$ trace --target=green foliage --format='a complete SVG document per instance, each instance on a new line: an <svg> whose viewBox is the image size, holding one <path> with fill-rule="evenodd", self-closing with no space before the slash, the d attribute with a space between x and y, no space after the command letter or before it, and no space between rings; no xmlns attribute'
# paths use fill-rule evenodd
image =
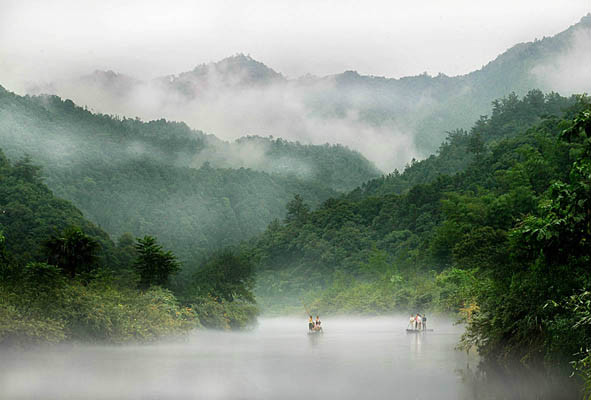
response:
<svg viewBox="0 0 591 400"><path fill-rule="evenodd" d="M529 366L538 366L544 363L556 363L563 366L577 354L575 366L588 386L587 349L580 346L591 341L591 330L581 327L586 323L584 294L579 298L572 294L587 288L591 280L589 269L591 262L591 215L589 203L591 192L591 175L589 131L589 102L575 119L564 121L567 126L560 137L570 140L568 156L563 165L568 173L547 181L545 193L535 199L535 205L528 214L508 228L509 243L503 246L507 255L504 259L500 257L479 272L478 276L488 279L488 284L479 286L476 295L478 310L469 321L464 341L467 345L475 345L488 360L499 363L507 359L516 359ZM565 305L563 299L571 298ZM478 258L477 253L469 258Z"/></svg>
<svg viewBox="0 0 591 400"><path fill-rule="evenodd" d="M248 328L254 326L257 317L259 313L257 306L251 303L239 300L235 301L227 301L208 295L203 297L195 298L192 306L198 316L200 322L203 326L211 329L230 330L238 330Z"/></svg>
<svg viewBox="0 0 591 400"><path fill-rule="evenodd" d="M131 234L127 232L120 236L117 242L116 248L114 250L114 254L117 260L117 264L124 268L131 268L137 257L138 256L134 238Z"/></svg>
<svg viewBox="0 0 591 400"><path fill-rule="evenodd" d="M492 149L486 145L493 145L504 139L517 137L522 134L533 125L539 123L551 123L555 120L547 118L561 116L566 110L571 109L568 113L574 112L578 97L564 98L555 93L545 94L538 90L531 90L521 100L513 93L508 96L493 102L492 116L483 116L477 121L469 132L462 129L455 129L447 132L447 136L435 154L421 161L412 161L401 174L398 170L390 174L366 182L357 189L348 194L348 197L358 199L365 196L382 195L390 193L403 193L418 184L423 184L431 182L441 175L451 175L463 171L469 166L473 166L474 158L482 159Z"/></svg>
<svg viewBox="0 0 591 400"><path fill-rule="evenodd" d="M115 343L152 341L165 336L180 334L200 326L199 318L193 309L180 304L171 291L154 286L142 291L135 290L139 279L132 270L134 259L138 259L144 286L166 283L171 272L176 271L178 266L172 254L163 250L152 237L141 238L136 251L133 237L128 234L122 236L115 247L104 232L83 218L81 212L68 202L55 198L39 178L39 169L28 159L12 164L0 153L0 232L0 345L22 345L68 341L89 341ZM239 329L251 324L257 313L256 306L238 301L227 304L203 317L206 322L208 318L220 318L228 328Z"/></svg>
<svg viewBox="0 0 591 400"><path fill-rule="evenodd" d="M235 300L240 300L245 302L254 303L254 298L252 293L253 281L253 264L245 255L228 249L213 254L203 266L202 266L193 274L190 286L190 290L191 294L201 297L211 296L219 301L233 302Z"/></svg>
<svg viewBox="0 0 591 400"><path fill-rule="evenodd" d="M2 231L0 229L0 271L2 271L8 266L9 262L5 244L5 238Z"/></svg>
<svg viewBox="0 0 591 400"><path fill-rule="evenodd" d="M303 224L308 216L310 211L310 207L305 203L302 197L297 193L292 200L286 204L287 214L285 220L288 223L294 223Z"/></svg>
<svg viewBox="0 0 591 400"><path fill-rule="evenodd" d="M582 344L591 342L588 329L579 324L581 317L563 301L589 287L591 258L591 143L589 139L589 100L585 95L568 99L532 92L522 99L512 96L495 103L492 118L481 118L470 132L456 132L444 147L446 154L456 154L458 159L446 159L443 152L423 162L413 164L403 173L372 181L346 196L328 200L297 224L292 221L272 224L258 240L252 243L252 250L259 260L257 298L264 307L294 307L300 297L320 313L354 312L367 314L400 311L420 312L424 310L458 312L467 329L460 344L466 348L477 347L486 366L522 365L531 369L552 366L568 370L571 360L584 381L588 376L588 350ZM430 174L433 165L466 166L449 177ZM540 116L549 110L554 110L554 115ZM560 111L560 104L570 107Z"/></svg>
<svg viewBox="0 0 591 400"><path fill-rule="evenodd" d="M33 286L48 276L55 280L62 276L58 270L51 266L35 265L23 280L23 287L12 291L0 286L0 344L23 344L53 342L60 342L65 340L116 343L153 341L164 336L179 334L199 326L197 316L192 309L180 306L170 291L156 287L140 293L134 290L116 288L110 283L94 281L86 286L77 281L63 282L60 286L48 283L39 288Z"/></svg>
<svg viewBox="0 0 591 400"><path fill-rule="evenodd" d="M580 351L576 354L577 358L572 364L576 372L583 381L583 395L586 400L591 399L591 349L588 343L591 336L591 292L584 291L579 294L571 296L565 303L566 308L570 313L571 319L568 321L575 324L569 327L580 332L579 336L581 340L578 344L582 344Z"/></svg>
<svg viewBox="0 0 591 400"><path fill-rule="evenodd" d="M161 246L156 243L156 238L149 236L145 236L137 239L136 248L138 254L138 258L134 264L134 267L140 277L139 286L144 289L154 286L163 286L168 285L169 277L180 270L180 265L171 251L164 251Z"/></svg>
<svg viewBox="0 0 591 400"><path fill-rule="evenodd" d="M6 294L0 291L0 345L22 346L32 344L58 343L66 339L63 323L47 318L32 316L22 312L12 304L7 301Z"/></svg>
<svg viewBox="0 0 591 400"><path fill-rule="evenodd" d="M72 339L113 342L118 343L137 341L143 342L156 340L162 337L185 332L198 326L198 320L193 310L180 306L172 293L165 289L154 287L140 293L130 290L117 290L101 285L86 287L81 285L71 286L66 294L66 298L71 308L63 307L61 312L68 325L69 331Z"/></svg>
<svg viewBox="0 0 591 400"><path fill-rule="evenodd" d="M68 227L59 234L53 235L43 243L44 252L47 257L47 262L53 265L60 267L70 278L74 278L78 274L91 272L96 267L97 253L99 245L97 241L84 233L77 227Z"/></svg>
<svg viewBox="0 0 591 400"><path fill-rule="evenodd" d="M10 255L10 262L15 267L21 267L33 260L42 261L47 259L40 244L56 232L62 232L73 226L80 228L80 234L86 236L89 243L97 243L100 247L97 252L98 261L109 261L111 249L113 245L106 233L83 217L81 212L68 202L54 197L52 192L41 182L39 168L33 164L29 158L25 158L12 164L0 150L0 226L5 237L4 246L5 253Z"/></svg>
<svg viewBox="0 0 591 400"><path fill-rule="evenodd" d="M583 398L588 400L591 396L591 350L589 343L591 336L591 292L583 289L580 293L571 295L559 303L551 301L544 306L557 316L548 322L547 345L553 354L571 354L573 358L571 362L575 375L582 381Z"/></svg>
<svg viewBox="0 0 591 400"><path fill-rule="evenodd" d="M477 270L467 269L452 268L444 271L436 277L436 282L439 292L439 306L441 310L449 310L458 311L465 313L475 301L476 291L480 284L485 284L481 281L479 282L475 275ZM462 316L468 317L466 314Z"/></svg>
<svg viewBox="0 0 591 400"><path fill-rule="evenodd" d="M433 276L427 273L412 276L395 274L388 276L383 276L378 280L356 280L340 271L337 271L330 286L318 293L309 293L309 304L312 310L317 310L323 314L340 314L377 315L398 312L423 312L427 309L433 309L432 305L434 297L438 295Z"/></svg>
<svg viewBox="0 0 591 400"><path fill-rule="evenodd" d="M366 180L379 176L379 171L361 155L342 146L317 146L292 143L280 139L248 137L231 144L191 129L186 124L161 120L147 122L92 113L56 96L22 97L0 88L0 146L14 159L28 153L43 167L46 183L57 195L74 203L87 217L115 238L130 232L134 237L155 236L188 266L194 258L201 258L215 250L261 233L272 220L285 217L285 204L296 194L300 194L312 207L343 190L349 190ZM26 223L29 210L22 207L22 196L35 196L22 185L16 193L0 192L0 211L7 211L0 219L21 220ZM27 182L40 181L39 170L25 159L12 168L11 178ZM34 241L16 237L17 230L23 236L26 229L5 227L5 234L20 247L15 253L21 255L36 248ZM97 236L69 214L67 219L51 221L59 231L69 225L80 226L84 232ZM65 206L41 200L39 206L47 208L61 208ZM259 162L250 161L252 148L261 156ZM37 194L39 199L44 199L45 194ZM35 236L47 236L47 231Z"/></svg>
<svg viewBox="0 0 591 400"><path fill-rule="evenodd" d="M243 148L265 148L264 159L260 164L252 165L250 168L284 176L291 176L307 181L315 181L322 185L339 192L343 192L351 190L366 180L380 176L381 172L369 161L359 153L339 144L308 145L297 142L289 142L280 138L273 139L272 137L265 138L257 136L245 136L229 146L241 152ZM237 165L227 158L225 163L216 162L215 166L232 167Z"/></svg>

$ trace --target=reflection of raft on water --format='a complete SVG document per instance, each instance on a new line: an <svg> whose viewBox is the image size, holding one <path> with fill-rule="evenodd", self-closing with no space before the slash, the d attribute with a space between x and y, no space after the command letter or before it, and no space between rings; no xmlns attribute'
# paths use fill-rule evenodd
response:
<svg viewBox="0 0 591 400"><path fill-rule="evenodd" d="M312 330L308 331L307 335L316 335L323 334L323 330L321 329L317 330Z"/></svg>
<svg viewBox="0 0 591 400"><path fill-rule="evenodd" d="M407 327L406 332L409 333L419 333L428 332L432 332L435 330L431 329L420 329L422 330L414 329L408 329Z"/></svg>

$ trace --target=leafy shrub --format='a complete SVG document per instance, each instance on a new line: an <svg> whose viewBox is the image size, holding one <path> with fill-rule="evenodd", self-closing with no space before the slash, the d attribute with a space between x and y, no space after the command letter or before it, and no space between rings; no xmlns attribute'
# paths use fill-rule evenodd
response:
<svg viewBox="0 0 591 400"><path fill-rule="evenodd" d="M229 302L209 295L205 297L194 299L194 303L193 308L200 322L203 326L211 329L230 330L236 330L246 328L254 325L259 312L258 307L254 304L242 301L235 301Z"/></svg>
<svg viewBox="0 0 591 400"><path fill-rule="evenodd" d="M12 303L13 297L0 286L0 345L20 345L47 343L57 343L63 341L66 337L63 323L54 319L38 317L33 315L28 315L20 310Z"/></svg>
<svg viewBox="0 0 591 400"><path fill-rule="evenodd" d="M2 289L0 307L0 341L33 342L59 342L65 340L117 343L153 341L165 336L180 334L199 326L199 322L192 308L181 307L171 291L157 287L141 292L132 289L118 288L108 283L98 281L85 285L76 281L48 287L46 291L33 289L33 284L40 276L56 273L61 278L60 270L43 264L28 266L22 286L18 291Z"/></svg>

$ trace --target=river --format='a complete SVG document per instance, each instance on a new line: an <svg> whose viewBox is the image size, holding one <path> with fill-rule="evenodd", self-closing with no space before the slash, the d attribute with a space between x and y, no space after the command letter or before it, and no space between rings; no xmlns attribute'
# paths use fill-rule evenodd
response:
<svg viewBox="0 0 591 400"><path fill-rule="evenodd" d="M361 319L326 319L323 323L325 331L324 335L308 336L306 319L262 319L255 330L243 333L208 331L197 331L184 340L147 345L103 346L73 345L15 351L2 351L0 366L0 399L281 399L456 399L498 398L486 393L470 379L476 368L476 360L464 352L454 350L462 330L448 321L431 318L429 322L434 331L421 334L406 334L407 317Z"/></svg>

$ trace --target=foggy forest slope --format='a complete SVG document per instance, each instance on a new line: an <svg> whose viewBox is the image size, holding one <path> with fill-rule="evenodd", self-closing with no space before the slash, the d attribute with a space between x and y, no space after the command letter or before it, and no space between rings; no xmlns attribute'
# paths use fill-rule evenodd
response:
<svg viewBox="0 0 591 400"><path fill-rule="evenodd" d="M187 122L191 126L227 138L237 138L249 134L274 136L306 143L341 143L359 151L387 173L396 168L402 168L413 158L423 158L433 153L444 139L447 131L459 128L468 129L479 116L488 113L490 102L514 92L521 96L536 88L546 92L556 91L564 95L591 90L591 72L584 66L591 63L588 44L591 40L591 15L586 15L580 22L553 36L515 45L480 69L464 75L456 76L422 74L398 79L364 75L355 71L322 77L308 75L295 79L287 77L247 55L239 54L220 61L200 65L189 71L145 81L111 71L98 71L76 79L29 86L29 93L53 93L69 98L96 111L151 119L164 117Z"/></svg>
<svg viewBox="0 0 591 400"><path fill-rule="evenodd" d="M568 161L563 149L551 151L554 164L534 167L542 152L549 152L559 133L558 117L572 116L588 99L579 104L576 97L567 98L534 90L522 98L513 95L496 101L491 119L477 121L470 131L458 130L451 133L435 155L411 165L402 171L369 181L344 196L326 201L314 210L301 201L292 200L286 221L271 224L264 233L251 242L251 249L261 261L259 267L258 298L263 308L271 312L301 306L301 298L325 312L383 313L401 309L447 308L444 289L436 287L432 275L456 265L454 246L461 244L463 232L451 228L451 218L466 218L476 225L489 223L497 229L509 229L521 215L535 210L534 206L554 179L564 179ZM472 202L504 208L503 216L485 216L486 210L472 211ZM496 205L490 196L498 196L513 205ZM525 162L528 172L517 172ZM522 173L540 176L518 176ZM481 216L471 217L471 211Z"/></svg>
<svg viewBox="0 0 591 400"><path fill-rule="evenodd" d="M249 251L258 259L257 299L265 311L271 313L301 312L301 308L322 314L390 314L402 311L413 313L456 312L467 325L459 346L465 349L476 348L487 367L540 369L546 373L557 367L569 372L573 366L588 385L591 377L588 366L591 354L579 346L589 341L589 278L591 213L589 205L591 181L591 102L588 96L580 95L567 98L534 90L522 98L511 96L497 100L491 119L478 120L471 130L454 132L432 158L412 165L402 173L370 182L347 196L329 200L313 210L298 198L289 203L287 219L270 225L264 233L250 243ZM433 165L445 170L465 165L453 174L432 173ZM412 183L415 179L429 177L422 183Z"/></svg>
<svg viewBox="0 0 591 400"><path fill-rule="evenodd" d="M314 146L260 137L249 137L230 143L191 129L184 124L162 120L148 122L94 114L56 96L22 97L0 88L0 145L11 159L17 159L27 154L43 167L47 183L57 195L71 201L84 212L85 216L115 237L127 232L137 236L148 234L156 235L184 259L242 240L260 232L274 219L283 217L287 201L298 193L315 205L341 191L348 190L379 174L378 170L358 153L341 146Z"/></svg>
<svg viewBox="0 0 591 400"><path fill-rule="evenodd" d="M394 392L418 399L591 399L591 16L588 0L467 2L316 1L200 2L55 0L51 2L0 0L0 398L298 398L391 398Z"/></svg>

